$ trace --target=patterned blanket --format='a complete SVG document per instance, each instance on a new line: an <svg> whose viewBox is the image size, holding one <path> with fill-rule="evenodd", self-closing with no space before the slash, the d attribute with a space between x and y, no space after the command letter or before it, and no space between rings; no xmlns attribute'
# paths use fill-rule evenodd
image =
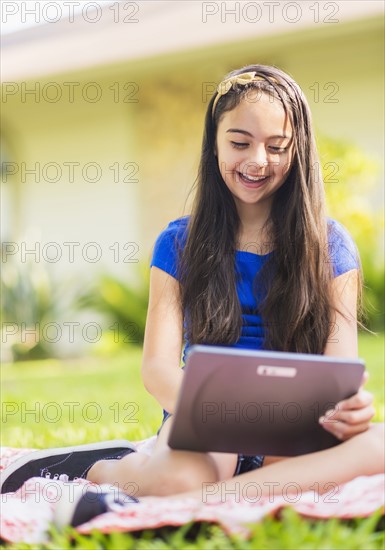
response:
<svg viewBox="0 0 385 550"><path fill-rule="evenodd" d="M277 514L283 507L290 506L303 516L314 518L341 518L366 517L378 510L385 511L385 475L358 477L350 482L340 486L337 493L320 495L311 490L300 495L290 494L285 497L245 499L235 495L226 495L226 499L205 503L198 499L188 498L172 499L153 497L142 503L127 507L118 512L106 513L78 527L78 531L86 535L96 528L104 533L115 531L135 531L166 526L178 526L193 521L217 522L228 533L235 533L246 537L251 533L247 524L258 522L268 514ZM48 540L47 532L52 522L55 506L64 491L68 491L71 483L39 478L31 478L17 492L2 495L0 533L3 540L8 542L43 543ZM21 449L1 447L0 469L4 469L16 459L35 449ZM155 440L154 436L144 440L135 442L137 449L150 455ZM79 480L86 485L87 481Z"/></svg>

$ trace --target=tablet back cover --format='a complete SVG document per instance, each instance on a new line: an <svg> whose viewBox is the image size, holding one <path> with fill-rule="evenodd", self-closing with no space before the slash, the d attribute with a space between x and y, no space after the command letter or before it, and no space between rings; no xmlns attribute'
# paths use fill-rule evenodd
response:
<svg viewBox="0 0 385 550"><path fill-rule="evenodd" d="M222 347L197 345L190 348L180 394L168 443L172 448L205 452L221 452L283 456L292 456L309 453L336 445L341 442L322 427L318 422L319 417L334 407L338 402L355 394L360 385L365 365L360 359L345 359L314 355L246 350L236 350Z"/></svg>

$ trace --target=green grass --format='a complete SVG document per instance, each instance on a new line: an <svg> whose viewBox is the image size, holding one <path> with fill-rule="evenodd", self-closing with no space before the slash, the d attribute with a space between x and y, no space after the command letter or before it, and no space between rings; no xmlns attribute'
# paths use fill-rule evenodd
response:
<svg viewBox="0 0 385 550"><path fill-rule="evenodd" d="M107 359L95 358L66 361L50 360L4 365L1 371L2 395L2 411L1 426L2 444L6 446L40 448L71 445L100 440L120 438L136 440L154 435L161 422L162 414L159 404L143 388L140 376L141 350L133 347L127 349L127 353ZM379 528L379 515L350 521L328 520L310 520L300 517L291 509L285 509L278 520L269 516L262 522L252 526L252 537L247 541L228 536L216 525L201 523L188 524L180 528L165 528L130 534L114 533L106 536L98 533L85 537L71 530L61 533L52 530L52 540L47 546L15 545L9 548L89 548L100 549L141 548L145 549L166 548L221 548L275 549L320 548L379 549L384 547L384 527ZM359 354L365 361L370 375L366 388L375 395L376 421L384 421L384 333L377 337L359 334Z"/></svg>

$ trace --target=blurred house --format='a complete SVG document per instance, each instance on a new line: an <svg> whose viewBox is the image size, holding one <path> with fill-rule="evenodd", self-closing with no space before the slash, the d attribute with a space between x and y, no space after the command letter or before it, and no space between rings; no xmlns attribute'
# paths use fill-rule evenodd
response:
<svg viewBox="0 0 385 550"><path fill-rule="evenodd" d="M2 241L10 243L7 253L21 261L34 249L40 260L49 263L58 278L74 273L85 282L105 269L129 281L136 261L148 263L155 238L170 220L186 213L188 193L195 179L199 160L205 110L214 88L228 71L252 63L274 64L292 75L304 91L312 109L316 130L330 136L349 139L383 163L383 3L375 1L357 2L280 2L246 2L147 1L143 2L99 2L100 10L77 13L72 22L66 13L58 21L51 21L2 36L2 202L3 216Z"/></svg>

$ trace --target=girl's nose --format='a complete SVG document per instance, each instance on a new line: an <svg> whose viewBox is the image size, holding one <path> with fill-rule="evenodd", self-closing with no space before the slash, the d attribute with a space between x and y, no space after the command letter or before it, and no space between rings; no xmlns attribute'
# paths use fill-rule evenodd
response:
<svg viewBox="0 0 385 550"><path fill-rule="evenodd" d="M257 169L261 167L267 166L268 162L268 158L265 146L263 145L259 145L254 149L251 156L250 155L249 164L249 169L253 168L254 166L256 170Z"/></svg>

